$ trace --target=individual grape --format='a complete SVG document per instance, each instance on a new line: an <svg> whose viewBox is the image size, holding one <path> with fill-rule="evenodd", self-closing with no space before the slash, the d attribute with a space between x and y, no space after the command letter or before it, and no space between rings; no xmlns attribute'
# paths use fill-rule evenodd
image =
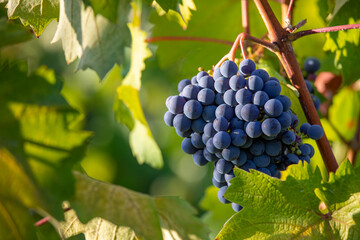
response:
<svg viewBox="0 0 360 240"><path fill-rule="evenodd" d="M226 104L222 104L218 106L215 112L215 116L218 117L224 117L229 121L233 118L234 114L234 109L230 106Z"/></svg>
<svg viewBox="0 0 360 240"><path fill-rule="evenodd" d="M213 137L216 133L216 131L213 126L213 123L207 123L204 128L204 135L208 136L209 137Z"/></svg>
<svg viewBox="0 0 360 240"><path fill-rule="evenodd" d="M280 83L280 81L275 77L269 77L269 80L274 80Z"/></svg>
<svg viewBox="0 0 360 240"><path fill-rule="evenodd" d="M247 160L245 164L243 166L239 167L244 170L249 172L250 169L255 169L257 168L255 164L252 160Z"/></svg>
<svg viewBox="0 0 360 240"><path fill-rule="evenodd" d="M181 145L183 151L188 154L194 154L198 149L192 145L191 140L191 138L184 138Z"/></svg>
<svg viewBox="0 0 360 240"><path fill-rule="evenodd" d="M240 151L240 155L239 156L236 160L232 161L233 164L239 167L243 166L246 163L247 159L247 155L245 151Z"/></svg>
<svg viewBox="0 0 360 240"><path fill-rule="evenodd" d="M208 105L213 104L213 103L215 99L215 92L209 88L205 88L201 90L200 90L198 94L197 98L200 103L204 105Z"/></svg>
<svg viewBox="0 0 360 240"><path fill-rule="evenodd" d="M275 177L276 174L278 170L277 171L277 166L274 164L272 163L271 162L267 168L271 173L271 176Z"/></svg>
<svg viewBox="0 0 360 240"><path fill-rule="evenodd" d="M319 125L313 124L315 125L310 126L307 131L307 134L311 139L318 140L324 135L324 132L321 126Z"/></svg>
<svg viewBox="0 0 360 240"><path fill-rule="evenodd" d="M191 84L191 80L187 79L185 79L181 80L178 84L178 92L181 93L185 87L186 86Z"/></svg>
<svg viewBox="0 0 360 240"><path fill-rule="evenodd" d="M181 131L175 128L175 130L178 136L183 137L181 138L190 137L193 132L191 129L190 129L186 131Z"/></svg>
<svg viewBox="0 0 360 240"><path fill-rule="evenodd" d="M287 111L291 113L292 120L290 121L292 121L291 126L293 128L297 127L297 126L299 122L298 117L290 111Z"/></svg>
<svg viewBox="0 0 360 240"><path fill-rule="evenodd" d="M165 124L171 127L173 126L173 120L175 116L175 114L173 114L169 111L167 111L164 115L164 120Z"/></svg>
<svg viewBox="0 0 360 240"><path fill-rule="evenodd" d="M306 156L310 154L311 152L311 150L309 146L304 144L300 145L299 146L299 150L300 150L302 155Z"/></svg>
<svg viewBox="0 0 360 240"><path fill-rule="evenodd" d="M261 172L270 176L271 176L271 171L269 169L261 167L261 168L256 169Z"/></svg>
<svg viewBox="0 0 360 240"><path fill-rule="evenodd" d="M285 112L289 110L291 106L291 101L287 96L283 95L280 95L275 98L275 99L279 100L282 103L283 107L283 111Z"/></svg>
<svg viewBox="0 0 360 240"><path fill-rule="evenodd" d="M198 80L198 85L203 88L208 88L212 90L214 90L214 79L210 76L204 76L199 79Z"/></svg>
<svg viewBox="0 0 360 240"><path fill-rule="evenodd" d="M212 137L210 136L208 136L204 134L202 134L202 139L204 144L206 145L207 141Z"/></svg>
<svg viewBox="0 0 360 240"><path fill-rule="evenodd" d="M276 118L279 122L281 126L281 130L285 130L289 128L291 124L291 115L287 112L282 112L280 116Z"/></svg>
<svg viewBox="0 0 360 240"><path fill-rule="evenodd" d="M220 71L220 68L215 68L217 69L214 69L213 75L213 79L216 80L221 77L223 77Z"/></svg>
<svg viewBox="0 0 360 240"><path fill-rule="evenodd" d="M234 203L232 203L232 207L235 212L240 212L238 211L242 210L243 207L238 204Z"/></svg>
<svg viewBox="0 0 360 240"><path fill-rule="evenodd" d="M235 111L234 110L236 118L240 119L238 120L243 120L241 116L241 110L243 106L244 105L239 104L237 106L236 104Z"/></svg>
<svg viewBox="0 0 360 240"><path fill-rule="evenodd" d="M293 144L295 142L296 138L295 133L289 130L288 130L284 132L281 137L281 140L284 144L289 145Z"/></svg>
<svg viewBox="0 0 360 240"><path fill-rule="evenodd" d="M237 91L245 87L246 82L244 77L241 75L236 75L232 76L229 80L229 85L232 90Z"/></svg>
<svg viewBox="0 0 360 240"><path fill-rule="evenodd" d="M187 99L189 100L190 99L197 99L197 96L200 90L201 89L197 86L193 85L188 85L186 86L185 86L182 92L182 96Z"/></svg>
<svg viewBox="0 0 360 240"><path fill-rule="evenodd" d="M190 129L191 125L191 120L188 118L183 114L177 114L174 118L173 122L173 126L179 131L184 132Z"/></svg>
<svg viewBox="0 0 360 240"><path fill-rule="evenodd" d="M224 186L227 186L227 183L225 182L221 182L223 183L216 181L216 180L213 176L212 181L212 183L215 187L220 188Z"/></svg>
<svg viewBox="0 0 360 240"><path fill-rule="evenodd" d="M300 132L304 134L307 134L307 132L309 128L311 125L308 123L303 123L300 127Z"/></svg>
<svg viewBox="0 0 360 240"><path fill-rule="evenodd" d="M237 102L235 98L236 93L237 92L231 89L230 89L228 90L227 90L224 94L223 98L225 103L228 105L232 106L232 107L236 106Z"/></svg>
<svg viewBox="0 0 360 240"><path fill-rule="evenodd" d="M258 121L253 121L248 123L245 129L246 134L251 138L256 138L260 137L262 133L262 129L261 125L263 125ZM245 147L244 144L242 147L246 148Z"/></svg>
<svg viewBox="0 0 360 240"><path fill-rule="evenodd" d="M250 153L255 156L259 156L263 154L265 151L265 145L263 141L254 141L252 145L249 149Z"/></svg>
<svg viewBox="0 0 360 240"><path fill-rule="evenodd" d="M305 144L309 146L310 150L310 152L309 157L312 158L314 156L315 152L314 148L309 144Z"/></svg>
<svg viewBox="0 0 360 240"><path fill-rule="evenodd" d="M235 176L234 172L233 171L232 169L229 173L224 174L225 179L228 184L230 185L230 180L234 178Z"/></svg>
<svg viewBox="0 0 360 240"><path fill-rule="evenodd" d="M269 100L269 96L263 91L257 91L253 96L253 103L259 107L263 107L265 103Z"/></svg>
<svg viewBox="0 0 360 240"><path fill-rule="evenodd" d="M305 79L305 83L307 88L310 93L314 93L314 90L312 85L310 81L306 80Z"/></svg>
<svg viewBox="0 0 360 240"><path fill-rule="evenodd" d="M168 104L168 108L171 113L175 114L179 114L183 112L183 108L186 102L185 98L181 96L173 96L169 99Z"/></svg>
<svg viewBox="0 0 360 240"><path fill-rule="evenodd" d="M258 69L254 70L251 74L252 76L256 76L260 77L263 81L263 82L267 82L268 81L270 77L267 71L266 71L262 69Z"/></svg>
<svg viewBox="0 0 360 240"><path fill-rule="evenodd" d="M233 164L230 162L223 159L219 159L216 164L216 167L215 167L218 172L222 174L229 173L233 168Z"/></svg>
<svg viewBox="0 0 360 240"><path fill-rule="evenodd" d="M210 153L205 147L203 150L204 157L208 160L207 161L211 162L215 162L220 158L217 158L215 154Z"/></svg>
<svg viewBox="0 0 360 240"><path fill-rule="evenodd" d="M202 117L206 122L213 122L215 118L216 118L215 113L217 106L213 105L207 105L209 106L205 106L203 110Z"/></svg>
<svg viewBox="0 0 360 240"><path fill-rule="evenodd" d="M267 155L272 156L276 156L280 154L282 149L282 145L280 141L276 140L270 140L272 141L267 141L265 144L265 151Z"/></svg>
<svg viewBox="0 0 360 240"><path fill-rule="evenodd" d="M238 72L238 68L236 63L232 61L228 60L224 61L220 67L220 72L224 77L229 78L234 75Z"/></svg>
<svg viewBox="0 0 360 240"><path fill-rule="evenodd" d="M226 183L225 176L224 178L224 174L219 173L215 168L213 172L213 177L217 182L222 183Z"/></svg>
<svg viewBox="0 0 360 240"><path fill-rule="evenodd" d="M311 97L313 101L314 105L316 109L317 110L318 110L321 104L321 102L319 98L315 95L311 95Z"/></svg>
<svg viewBox="0 0 360 240"><path fill-rule="evenodd" d="M201 104L199 101L195 100L190 100L186 102L184 106L184 112L185 116L189 118L190 119L196 119L200 117L202 113L203 109Z"/></svg>
<svg viewBox="0 0 360 240"><path fill-rule="evenodd" d="M210 153L214 154L220 151L220 149L216 148L213 141L213 138L210 138L206 143L206 150Z"/></svg>
<svg viewBox="0 0 360 240"><path fill-rule="evenodd" d="M274 98L280 95L281 90L281 86L280 83L274 80L268 80L264 85L263 91L267 93L270 98Z"/></svg>
<svg viewBox="0 0 360 240"><path fill-rule="evenodd" d="M316 58L312 57L308 57L305 61L303 66L306 72L310 73L314 73L320 69L320 61Z"/></svg>
<svg viewBox="0 0 360 240"><path fill-rule="evenodd" d="M213 123L213 127L216 131L220 132L218 131L227 131L229 124L229 123L226 118L223 117L219 117L215 119Z"/></svg>
<svg viewBox="0 0 360 240"><path fill-rule="evenodd" d="M222 154L223 158L227 161L232 161L236 160L239 156L240 154L240 150L239 148L234 146L230 146L229 148L226 148L222 150Z"/></svg>
<svg viewBox="0 0 360 240"><path fill-rule="evenodd" d="M213 138L213 143L215 147L219 149L223 149L229 147L231 143L231 139L230 135L227 132L221 131L217 133L216 133Z"/></svg>
<svg viewBox="0 0 360 240"><path fill-rule="evenodd" d="M305 161L309 164L310 162L310 157L308 156L300 155L299 158L300 160Z"/></svg>
<svg viewBox="0 0 360 240"><path fill-rule="evenodd" d="M253 104L246 104L242 107L241 111L241 115L242 119L243 119L248 122L253 121L254 121L258 118L259 114L259 110L257 106Z"/></svg>
<svg viewBox="0 0 360 240"><path fill-rule="evenodd" d="M280 133L281 129L281 125L279 121L277 119L273 118L268 118L264 120L261 125L261 129L264 134L270 137L275 136L276 136Z"/></svg>
<svg viewBox="0 0 360 240"><path fill-rule="evenodd" d="M206 123L202 118L198 118L198 119L192 121L191 126L191 128L193 132L202 133L204 132L204 128L206 124Z"/></svg>
<svg viewBox="0 0 360 240"><path fill-rule="evenodd" d="M264 108L266 114L271 117L276 117L280 116L283 111L283 107L281 102L279 100L275 99L270 99L265 103Z"/></svg>
<svg viewBox="0 0 360 240"><path fill-rule="evenodd" d="M197 78L195 75L193 78L192 76L191 83L193 85L197 85L198 81L197 83Z"/></svg>
<svg viewBox="0 0 360 240"><path fill-rule="evenodd" d="M247 80L247 87L250 91L255 92L262 90L264 86L264 81L260 77L255 75L251 75Z"/></svg>
<svg viewBox="0 0 360 240"><path fill-rule="evenodd" d="M203 150L200 150L196 151L193 155L193 160L195 164L199 166L203 166L207 164L208 162L206 158L204 157Z"/></svg>
<svg viewBox="0 0 360 240"><path fill-rule="evenodd" d="M243 88L239 90L236 93L235 98L238 103L242 105L244 105L252 102L252 92L250 90Z"/></svg>
<svg viewBox="0 0 360 240"><path fill-rule="evenodd" d="M225 103L223 99L223 95L225 94L221 93L217 93L215 97L215 102L217 106L218 104L218 106L222 104L226 104Z"/></svg>
<svg viewBox="0 0 360 240"><path fill-rule="evenodd" d="M242 61L241 60L239 67L239 73L245 76L247 76L251 74L256 68L256 66L254 62L250 59L246 59Z"/></svg>
<svg viewBox="0 0 360 240"><path fill-rule="evenodd" d="M246 133L241 129L235 129L230 133L231 139L233 145L238 147L242 146L246 143L247 137Z"/></svg>
<svg viewBox="0 0 360 240"><path fill-rule="evenodd" d="M208 76L208 73L204 71L200 71L196 76L197 81L198 83L200 79L205 76Z"/></svg>
<svg viewBox="0 0 360 240"><path fill-rule="evenodd" d="M258 156L255 156L253 160L256 166L260 168L264 168L268 166L270 163L270 157L267 155L262 155Z"/></svg>
<svg viewBox="0 0 360 240"><path fill-rule="evenodd" d="M243 120L241 120L239 119L235 117L231 119L229 127L230 131L233 131L235 129L243 129L244 124Z"/></svg>
<svg viewBox="0 0 360 240"><path fill-rule="evenodd" d="M205 146L205 145L202 140L202 134L198 133L196 133L196 132L192 134L191 137L191 142L193 146L199 149L204 148Z"/></svg>
<svg viewBox="0 0 360 240"><path fill-rule="evenodd" d="M226 191L228 187L226 186L221 187L218 191L218 197L219 201L225 204L230 203L230 201L228 201L228 200L224 198L225 191Z"/></svg>
<svg viewBox="0 0 360 240"><path fill-rule="evenodd" d="M287 160L289 162L293 164L297 164L299 162L299 158L297 157L298 156L292 153L289 153L285 155L285 157Z"/></svg>
<svg viewBox="0 0 360 240"><path fill-rule="evenodd" d="M229 79L224 77L220 77L215 80L214 86L215 90L219 93L223 93L230 88L229 83Z"/></svg>

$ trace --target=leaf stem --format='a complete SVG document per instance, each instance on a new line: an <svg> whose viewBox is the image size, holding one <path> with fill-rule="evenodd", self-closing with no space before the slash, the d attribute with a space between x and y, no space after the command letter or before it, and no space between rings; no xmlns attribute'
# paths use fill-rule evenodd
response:
<svg viewBox="0 0 360 240"><path fill-rule="evenodd" d="M218 43L232 46L233 44L233 42L225 40L212 38L202 37L184 36L159 36L157 37L150 37L145 40L148 43L164 41L190 41L209 42Z"/></svg>
<svg viewBox="0 0 360 240"><path fill-rule="evenodd" d="M334 32L338 31L354 29L358 29L360 28L360 24L359 23L357 24L351 24L343 25L328 27L313 29L296 32L296 33L289 35L289 39L292 41L294 41L302 37L313 34L321 33Z"/></svg>
<svg viewBox="0 0 360 240"><path fill-rule="evenodd" d="M289 19L291 23L291 20L292 12L294 4L294 0L290 0L290 3L288 5L288 11L287 9L286 19Z"/></svg>
<svg viewBox="0 0 360 240"><path fill-rule="evenodd" d="M298 90L300 95L299 98L301 105L307 119L310 124L317 124L321 126L320 120L308 90L307 90L305 82L294 52L291 41L288 38L288 33L282 27L271 8L267 0L254 0L255 3L261 15L269 33L270 41L278 46L279 50L275 52L282 64L293 86ZM317 140L317 144L328 172L335 172L338 166L338 165L332 151L328 140L325 133L321 139Z"/></svg>

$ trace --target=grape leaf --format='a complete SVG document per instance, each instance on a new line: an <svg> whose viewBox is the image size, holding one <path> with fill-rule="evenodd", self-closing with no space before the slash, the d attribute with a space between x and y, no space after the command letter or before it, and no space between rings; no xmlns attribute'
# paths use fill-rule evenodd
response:
<svg viewBox="0 0 360 240"><path fill-rule="evenodd" d="M113 68L115 63L122 64L124 57L124 49L130 38L129 31L126 25L126 14L119 17L119 21L115 24L110 21L101 15L95 16L92 7L85 7L81 0L70 0L68 1L60 0L60 14L58 27L52 42L61 40L67 63L73 62L76 58L80 59L77 69L83 69L90 68L96 71L100 78L104 78L108 71ZM128 8L124 7L124 13L126 13Z"/></svg>
<svg viewBox="0 0 360 240"><path fill-rule="evenodd" d="M9 171L10 177L6 178L7 174L2 174L0 178L0 195L8 196L18 201L28 208L37 209L41 208L57 217L63 217L61 202L73 194L73 178L71 172L72 166L81 159L84 154L86 145L91 134L87 132L80 131L78 127L82 116L67 104L66 100L60 95L61 83L55 78L54 73L44 68L40 69L29 77L25 67L15 65L11 67L5 66L1 68L0 93L1 98L0 105L0 112L3 117L0 120L0 146L10 153L15 160L7 161L3 157L0 161ZM15 182L12 178L23 179L24 184L19 184L8 190L9 181ZM19 195L22 191L24 195Z"/></svg>
<svg viewBox="0 0 360 240"><path fill-rule="evenodd" d="M87 240L92 239L94 235L99 236L103 236L101 239L129 239L139 238L143 239L208 239L208 230L200 220L195 217L196 211L187 202L176 197L153 197L132 191L123 187L109 184L98 181L81 174L75 173L76 183L76 195L70 204L76 211L80 221L75 217L69 218L68 217L62 228L67 230L66 234L69 236L84 233ZM81 222L90 221L83 225Z"/></svg>
<svg viewBox="0 0 360 240"><path fill-rule="evenodd" d="M140 21L134 20L129 26L131 32L132 38L131 65L128 73L122 83L117 89L118 97L115 101L115 110L117 119L128 127L130 131L130 144L133 153L137 158L140 164L144 163L144 162L156 168L161 168L163 164L161 152L152 135L141 107L139 96L139 92L141 85L141 74L145 67L144 60L151 56L151 51L147 48L147 44L145 41L146 37L146 33L140 29ZM134 4L134 11L140 11ZM133 14L135 16L140 14Z"/></svg>
<svg viewBox="0 0 360 240"><path fill-rule="evenodd" d="M327 33L326 36L326 41L323 49L330 52L335 53L335 65L337 68L342 70L343 80L343 85L349 85L359 79L360 73L360 69L356 67L356 62L360 61L360 56L356 53L359 46L360 32L357 28L353 30L341 31L337 32ZM336 15L331 19L330 26L349 24L360 23L360 14L358 10L360 7L360 2L355 0L350 0L345 3L341 3L342 7L338 9Z"/></svg>
<svg viewBox="0 0 360 240"><path fill-rule="evenodd" d="M118 15L122 16L123 13L119 11L129 10L128 7L129 9L130 0L111 0L105 1L89 0L85 0L83 1L86 7L90 6L93 8L95 15L100 14L108 19L115 24L118 19Z"/></svg>
<svg viewBox="0 0 360 240"><path fill-rule="evenodd" d="M39 37L47 25L53 20L58 20L59 16L59 0L35 0L31 1L23 0L9 0L6 6L8 10L8 15L10 19L20 18L21 21L25 26L30 25L37 37Z"/></svg>
<svg viewBox="0 0 360 240"><path fill-rule="evenodd" d="M231 181L231 185L225 194L226 198L245 207L227 222L216 238L221 239L319 239L353 239L359 237L360 231L357 221L360 209L360 202L357 198L359 194L359 168L354 169L346 160L339 168L335 176L331 176L329 182L323 181L319 169L313 171L307 163L290 166L286 172L288 177L283 181L253 170L249 173L239 169L235 170L236 177ZM322 202L326 204L327 208L320 207Z"/></svg>
<svg viewBox="0 0 360 240"><path fill-rule="evenodd" d="M201 201L200 205L202 209L207 211L202 217L203 222L207 224L211 230L211 236L210 234L211 239L215 239L216 235L221 229L226 221L235 213L230 204L223 204L219 202L217 194L218 190L215 186L211 186L206 189L205 195Z"/></svg>

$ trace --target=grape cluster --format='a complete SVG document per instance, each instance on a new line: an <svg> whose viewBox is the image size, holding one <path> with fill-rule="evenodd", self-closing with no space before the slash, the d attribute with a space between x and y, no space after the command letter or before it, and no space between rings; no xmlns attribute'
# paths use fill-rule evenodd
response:
<svg viewBox="0 0 360 240"><path fill-rule="evenodd" d="M310 80L314 81L316 78L316 73L320 68L320 61L316 58L312 57L308 57L305 61L303 67L306 72L306 77L309 79L305 79L305 81L307 88L310 93L312 99L316 109L318 110L320 106L321 102L319 98L315 95L314 87L312 84Z"/></svg>
<svg viewBox="0 0 360 240"><path fill-rule="evenodd" d="M301 134L296 128L298 124L298 117L290 110L291 102L287 96L280 95L281 86L277 78L271 77L264 69L257 69L253 60L245 59L238 65L232 61L226 61L210 75L206 71L201 71L191 79L184 79L179 82L178 87L179 95L167 97L166 103L168 110L164 116L165 123L169 126L173 126L179 136L184 138L181 145L184 152L188 154L192 154L195 164L202 166L210 162L214 163L214 169L212 183L219 189L218 198L223 203L231 203L223 197L225 192L234 176L233 168L237 167L247 171L254 169L279 179L281 170L285 170L287 166L303 161L309 162L314 153L313 147L308 144L303 144L301 136L308 136L318 140L323 134L321 126L306 124L301 126ZM232 202L233 209L238 212L242 207Z"/></svg>

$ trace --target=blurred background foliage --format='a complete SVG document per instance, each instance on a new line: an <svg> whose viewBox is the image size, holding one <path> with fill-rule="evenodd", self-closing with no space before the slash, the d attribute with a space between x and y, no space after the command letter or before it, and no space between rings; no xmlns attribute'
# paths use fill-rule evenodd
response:
<svg viewBox="0 0 360 240"><path fill-rule="evenodd" d="M115 121L113 106L117 88L130 68L130 47L125 47L123 65L114 67L116 72L107 75L102 82L95 71L78 69L79 59L67 65L63 52L61 42L50 44L59 23L52 21L38 39L30 28L21 26L18 19L8 21L4 2L0 6L0 33L1 63L27 63L27 70L29 74L44 66L55 74L56 79L62 83L62 94L71 106L84 114L85 124L83 129L94 133L85 155L81 162L81 166L88 175L96 179L126 187L136 191L153 195L174 195L183 197L202 212L212 209L214 213L207 213L205 217L213 231L217 232L219 228L233 213L230 206L223 206L217 200L214 188L205 189L211 185L211 167L199 167L193 164L192 157L183 153L180 146L181 140L174 131L163 123L163 115L166 111L165 100L168 96L177 94L177 83L184 78L190 78L197 73L199 67L209 69L230 50L229 46L213 43L173 41L156 43L149 46L153 55L145 61L146 67L142 75L142 87L140 91L141 104L152 133L161 150L164 162L163 169L155 169L146 164L139 165L132 153L129 144L129 131L125 126ZM184 15L189 25L170 14L160 15L150 6L144 4L142 11L142 29L148 32L149 36L196 36L216 38L233 41L242 30L241 23L241 10L240 1L195 0L195 7L190 4L191 14ZM328 115L333 124L327 124L328 120L324 119L325 131L332 142L334 151L339 162L346 157L347 148L333 130L334 126L338 128L347 140L354 136L356 123L359 116L360 102L359 89L349 85L358 79L359 74L344 75L346 85L335 98ZM350 60L345 58L349 55L336 53L342 50L331 45L331 41L338 36L317 34L295 41L294 46L300 65L309 55L321 59L322 67L319 71L330 71L337 74L341 72L341 60L354 62L360 54L353 54ZM326 19L332 10L331 5L324 0L312 1L298 0L296 4L294 15L294 23L307 18L306 29L324 27L329 24L347 24L349 19L344 17L334 18L333 22ZM259 38L265 33L266 29L254 4L250 0L250 18L251 34ZM259 63L271 66L275 71L280 71L278 62L274 55L266 53ZM280 20L280 5L274 1L269 1ZM319 155L314 165L320 164L323 172L325 171ZM358 51L358 41L352 41L354 45ZM359 22L357 16L350 21ZM200 204L204 195L208 197ZM326 47L327 51L322 50L326 41Z"/></svg>

